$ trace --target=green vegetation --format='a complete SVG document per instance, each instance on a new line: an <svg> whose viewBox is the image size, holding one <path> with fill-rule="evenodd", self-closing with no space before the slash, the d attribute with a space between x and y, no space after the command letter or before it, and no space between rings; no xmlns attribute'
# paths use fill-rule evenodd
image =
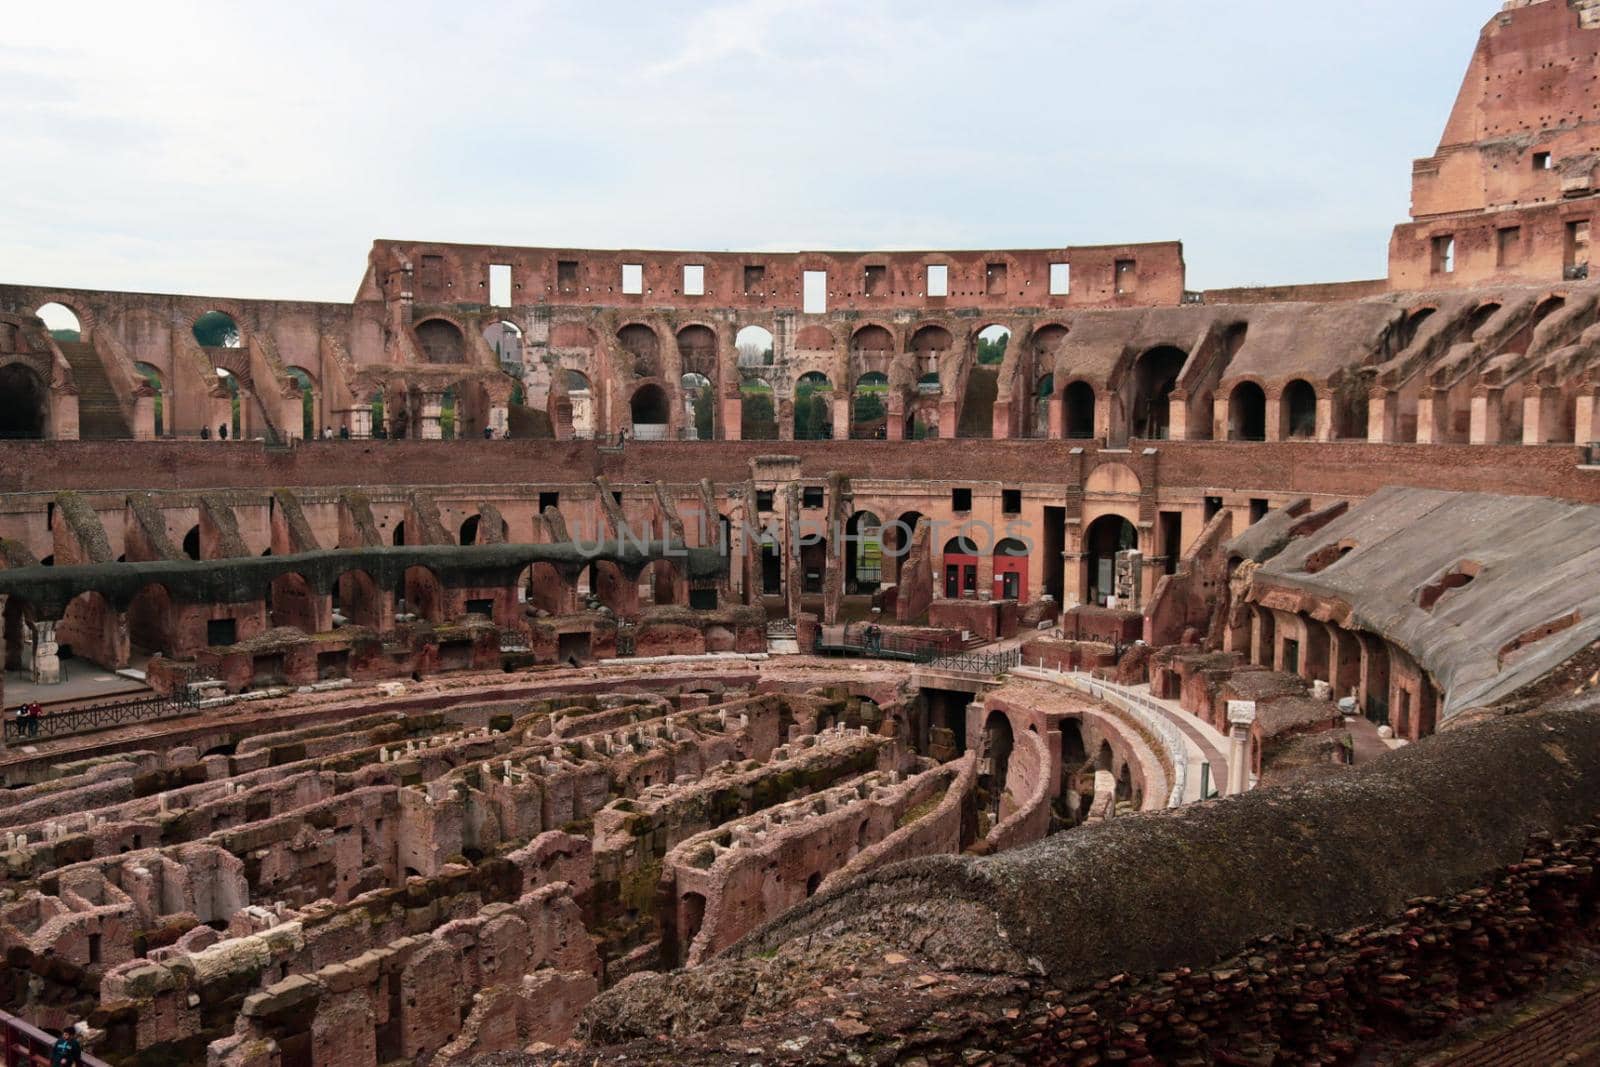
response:
<svg viewBox="0 0 1600 1067"><path fill-rule="evenodd" d="M980 336L977 345L977 362L981 365L998 365L1002 363L1005 355L1010 337L1009 333L1001 333L998 337L988 338Z"/></svg>
<svg viewBox="0 0 1600 1067"><path fill-rule="evenodd" d="M193 329L194 339L201 345L207 347L238 347L240 343L240 335L238 327L230 317L223 312L213 311L203 314L195 323Z"/></svg>

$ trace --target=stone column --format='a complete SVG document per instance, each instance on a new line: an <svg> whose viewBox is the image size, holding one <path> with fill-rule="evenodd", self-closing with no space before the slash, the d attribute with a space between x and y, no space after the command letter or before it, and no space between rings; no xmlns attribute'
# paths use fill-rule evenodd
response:
<svg viewBox="0 0 1600 1067"><path fill-rule="evenodd" d="M737 394L732 396L726 396L721 399L721 410L718 425L723 440L732 441L742 440L742 396Z"/></svg>
<svg viewBox="0 0 1600 1067"><path fill-rule="evenodd" d="M835 388L831 399L832 411L832 439L837 440L846 440L850 438L852 408L851 398L849 392Z"/></svg>
<svg viewBox="0 0 1600 1067"><path fill-rule="evenodd" d="M1227 795L1238 795L1248 790L1250 781L1251 759L1250 732L1256 717L1256 705L1254 701L1228 701L1229 741L1229 758Z"/></svg>
<svg viewBox="0 0 1600 1067"><path fill-rule="evenodd" d="M1551 386L1530 386L1523 399L1523 427L1522 444L1527 445L1545 444L1556 440L1556 433L1560 425L1561 394L1558 388Z"/></svg>
<svg viewBox="0 0 1600 1067"><path fill-rule="evenodd" d="M1336 436L1336 429L1334 425L1334 418L1333 395L1326 389L1317 392L1314 437L1316 441L1325 442L1334 440Z"/></svg>
<svg viewBox="0 0 1600 1067"><path fill-rule="evenodd" d="M1600 387L1590 386L1580 389L1575 402L1575 444L1586 445L1600 441Z"/></svg>
<svg viewBox="0 0 1600 1067"><path fill-rule="evenodd" d="M1176 389L1170 394L1168 415L1169 423L1169 439L1175 441L1185 441L1191 438L1189 426L1189 394L1187 389Z"/></svg>
<svg viewBox="0 0 1600 1067"><path fill-rule="evenodd" d="M1277 442L1285 439L1282 415L1282 388L1268 392L1266 398L1265 423L1265 440L1271 442Z"/></svg>
<svg viewBox="0 0 1600 1067"><path fill-rule="evenodd" d="M32 680L35 684L46 685L60 684L62 680L55 630L57 621L41 620L33 623L33 635L31 665Z"/></svg>
<svg viewBox="0 0 1600 1067"><path fill-rule="evenodd" d="M1214 398L1212 404L1212 435L1214 441L1226 441L1230 439L1230 397L1219 393Z"/></svg>
<svg viewBox="0 0 1600 1067"><path fill-rule="evenodd" d="M136 440L149 440L155 438L155 423L154 414L155 396L146 383L134 395L134 414L133 435Z"/></svg>
<svg viewBox="0 0 1600 1067"><path fill-rule="evenodd" d="M1395 390L1381 387L1375 387L1369 392L1368 411L1367 440L1371 443L1389 443L1394 441L1397 434L1398 396Z"/></svg>
<svg viewBox="0 0 1600 1067"><path fill-rule="evenodd" d="M1448 403L1447 394L1443 391L1425 387L1418 397L1416 442L1425 444L1436 443L1443 443L1446 438L1445 421L1448 417Z"/></svg>
<svg viewBox="0 0 1600 1067"><path fill-rule="evenodd" d="M420 405L420 438L428 440L438 440L442 438L441 418L443 397L441 392L426 391L418 394ZM461 426L460 409L458 403L457 412L457 432Z"/></svg>
<svg viewBox="0 0 1600 1067"><path fill-rule="evenodd" d="M1471 399L1471 415L1469 443L1475 445L1501 443L1503 430L1501 405L1504 391L1498 387L1480 386L1474 390Z"/></svg>

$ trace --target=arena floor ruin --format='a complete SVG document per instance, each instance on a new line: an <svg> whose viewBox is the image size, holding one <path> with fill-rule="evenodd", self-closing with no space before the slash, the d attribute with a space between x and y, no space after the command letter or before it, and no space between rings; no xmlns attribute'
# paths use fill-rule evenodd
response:
<svg viewBox="0 0 1600 1067"><path fill-rule="evenodd" d="M1385 280L1190 292L1179 243L972 252L666 253L375 241L355 301L333 304L0 285L0 1030L6 1065L42 1063L53 1033L76 1024L95 1065L277 1067L611 1064L1546 1064L1600 1062L1600 281L1589 281L1600 0L1510 0L1485 28L1439 151L1413 165L1413 216L1395 228Z"/></svg>

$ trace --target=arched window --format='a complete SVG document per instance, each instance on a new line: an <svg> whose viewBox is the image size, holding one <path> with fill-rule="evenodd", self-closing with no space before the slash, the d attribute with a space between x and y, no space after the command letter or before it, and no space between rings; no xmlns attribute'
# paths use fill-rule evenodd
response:
<svg viewBox="0 0 1600 1067"><path fill-rule="evenodd" d="M1282 397L1282 431L1284 437L1308 439L1315 436L1317 427L1317 398L1315 389L1307 382L1298 379L1286 385Z"/></svg>
<svg viewBox="0 0 1600 1067"><path fill-rule="evenodd" d="M430 364L459 364L465 362L465 341L460 329L453 323L440 319L430 319L416 325L415 333L425 358Z"/></svg>
<svg viewBox="0 0 1600 1067"><path fill-rule="evenodd" d="M1163 440L1168 437L1170 417L1170 399L1187 358L1187 352L1171 346L1161 346L1145 352L1134 365L1133 388L1129 413L1129 427L1132 437L1150 440Z"/></svg>
<svg viewBox="0 0 1600 1067"><path fill-rule="evenodd" d="M880 439L886 436L888 381L887 375L881 372L872 371L863 374L857 379L852 398L851 427L850 437L857 439Z"/></svg>
<svg viewBox="0 0 1600 1067"><path fill-rule="evenodd" d="M242 334L236 321L227 313L213 310L205 313L195 320L192 330L195 341L204 348L239 348L242 342Z"/></svg>
<svg viewBox="0 0 1600 1067"><path fill-rule="evenodd" d="M44 323L52 338L57 342L77 343L82 341L82 331L79 316L66 306L56 302L50 302L41 306L36 314Z"/></svg>
<svg viewBox="0 0 1600 1067"><path fill-rule="evenodd" d="M824 440L832 438L832 383L825 374L813 371L801 376L796 384L794 399L794 436L796 440Z"/></svg>
<svg viewBox="0 0 1600 1067"><path fill-rule="evenodd" d="M1095 410L1096 400L1094 388L1088 383L1080 380L1068 385L1063 395L1063 435L1070 439L1092 439L1095 435Z"/></svg>
<svg viewBox="0 0 1600 1067"><path fill-rule="evenodd" d="M1228 438L1233 441L1264 441L1266 437L1266 399L1264 390L1257 383L1245 381L1236 385L1230 394L1228 416Z"/></svg>
<svg viewBox="0 0 1600 1067"><path fill-rule="evenodd" d="M47 402L47 394L44 382L33 369L23 363L11 363L0 368L0 438L25 439L41 439L45 436Z"/></svg>
<svg viewBox="0 0 1600 1067"><path fill-rule="evenodd" d="M698 372L689 372L682 375L681 384L687 420L692 430L692 438L698 440L712 440L715 436L715 396L710 379Z"/></svg>
<svg viewBox="0 0 1600 1067"><path fill-rule="evenodd" d="M633 437L642 440L662 440L667 437L669 418L669 407L666 392L657 384L649 383L636 390L630 402L630 411Z"/></svg>
<svg viewBox="0 0 1600 1067"><path fill-rule="evenodd" d="M774 360L774 339L772 333L764 327L756 326L746 326L738 331L735 341L738 365L742 367L761 367L773 365Z"/></svg>

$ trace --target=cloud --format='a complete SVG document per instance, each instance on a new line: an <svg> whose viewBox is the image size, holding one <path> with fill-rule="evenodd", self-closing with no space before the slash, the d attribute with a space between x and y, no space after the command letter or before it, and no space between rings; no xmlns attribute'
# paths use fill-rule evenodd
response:
<svg viewBox="0 0 1600 1067"><path fill-rule="evenodd" d="M690 19L683 33L684 43L674 56L649 66L649 74L659 77L713 64L733 57L768 58L768 37L778 23L798 10L816 5L805 0L741 0L709 8Z"/></svg>

